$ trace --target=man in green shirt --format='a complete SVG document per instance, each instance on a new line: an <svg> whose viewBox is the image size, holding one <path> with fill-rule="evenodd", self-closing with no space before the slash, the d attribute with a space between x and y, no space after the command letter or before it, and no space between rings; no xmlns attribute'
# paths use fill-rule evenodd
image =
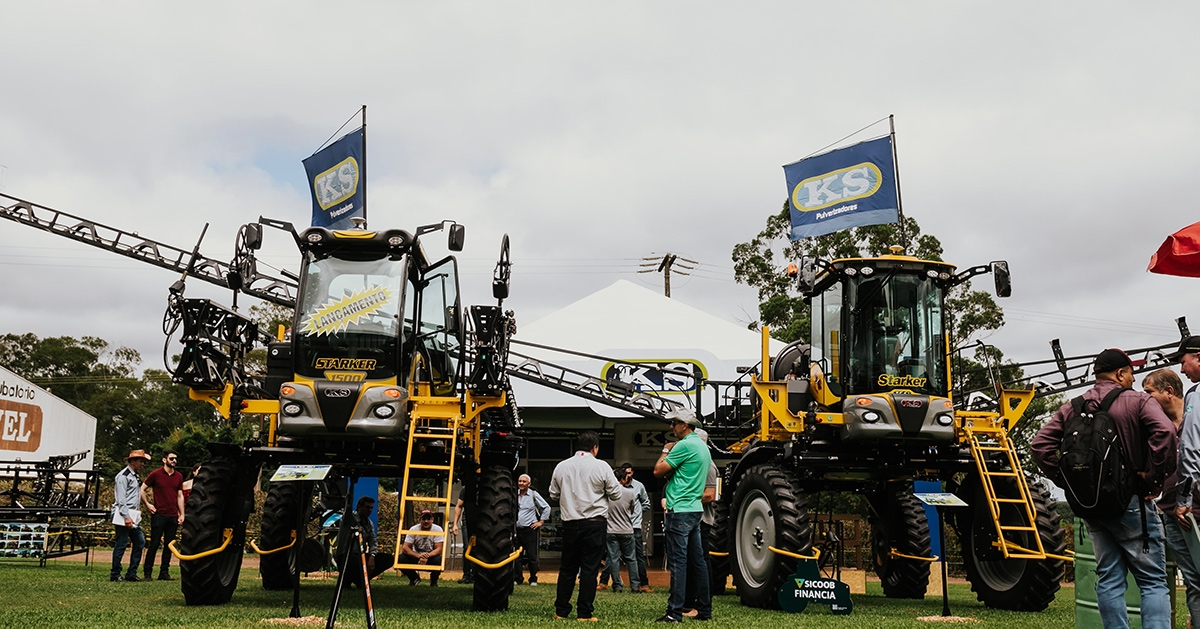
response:
<svg viewBox="0 0 1200 629"><path fill-rule="evenodd" d="M655 622L677 623L682 621L688 575L690 571L697 585L696 600L697 620L710 620L712 612L708 572L704 559L704 546L700 531L703 508L702 501L707 476L711 463L711 456L707 446L694 432L702 425L691 410L676 410L666 416L677 441L667 444L654 468L655 476L669 479L664 491L666 500L665 533L671 578L667 612Z"/></svg>

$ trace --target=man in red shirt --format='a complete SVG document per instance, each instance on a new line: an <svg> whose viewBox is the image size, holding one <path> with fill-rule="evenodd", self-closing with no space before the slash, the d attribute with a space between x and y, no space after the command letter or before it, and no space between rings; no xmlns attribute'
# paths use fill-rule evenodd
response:
<svg viewBox="0 0 1200 629"><path fill-rule="evenodd" d="M175 537L179 525L183 522L184 504L182 488L184 478L175 468L178 456L174 450L166 450L162 459L162 467L149 474L141 486L142 501L152 515L151 520L151 532L144 569L144 580L150 580L156 551L162 544L163 550L158 580L173 580L169 573L170 551L167 546ZM153 503L149 500L148 489L153 491Z"/></svg>

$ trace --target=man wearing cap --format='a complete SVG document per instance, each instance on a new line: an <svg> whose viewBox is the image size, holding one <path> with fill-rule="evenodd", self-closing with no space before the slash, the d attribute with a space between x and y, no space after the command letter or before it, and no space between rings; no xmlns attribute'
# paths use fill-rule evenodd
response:
<svg viewBox="0 0 1200 629"><path fill-rule="evenodd" d="M583 431L576 438L576 451L573 456L560 462L554 470L549 488L549 498L560 503L563 549L560 562L555 603L555 619L568 618L572 608L571 601L577 575L579 583L579 595L576 604L577 620L595 622L594 605L599 564L605 549L606 515L609 501L621 499L622 490L610 466L597 458L599 451L599 435L592 431Z"/></svg>
<svg viewBox="0 0 1200 629"><path fill-rule="evenodd" d="M1137 476L1134 480L1134 493L1123 515L1112 518L1088 518L1084 520L1092 538L1096 562L1096 593L1098 610L1105 627L1128 627L1125 599L1127 570L1133 573L1141 594L1141 623L1146 629L1170 627L1171 611L1167 585L1163 527L1158 517L1146 517L1147 502L1160 493L1165 479L1175 468L1177 443L1174 426L1164 413L1159 403L1148 394L1129 389L1134 383L1132 360L1120 349L1105 349L1094 361L1095 385L1081 396L1098 407L1109 394L1118 391L1108 411L1115 423L1125 459ZM1070 402L1062 405L1031 442L1032 456L1045 476L1059 484L1059 452L1066 420L1075 413Z"/></svg>
<svg viewBox="0 0 1200 629"><path fill-rule="evenodd" d="M518 511L516 532L519 543L523 550L516 562L516 573L515 582L520 585L523 581L523 563L529 564L529 586L538 586L537 575L539 566L538 557L538 545L541 527L551 516L551 507L538 492L531 488L531 477L527 474L520 474L518 481Z"/></svg>
<svg viewBox="0 0 1200 629"><path fill-rule="evenodd" d="M172 580L169 571L171 553L167 545L175 539L178 527L184 520L183 475L175 469L178 456L176 451L168 449L164 453L162 460L162 467L150 473L141 486L141 500L151 514L151 536L147 546L143 577L146 581L151 579L156 552L161 544L163 549L158 580Z"/></svg>
<svg viewBox="0 0 1200 629"><path fill-rule="evenodd" d="M667 612L655 622L674 623L682 622L688 577L696 579L696 620L710 620L712 616L711 595L708 571L704 561L705 547L701 535L700 523L702 518L705 483L712 461L707 446L695 432L700 426L700 422L690 410L676 410L666 416L677 441L667 444L654 468L655 476L669 479L664 491L666 504L665 531L671 576Z"/></svg>
<svg viewBox="0 0 1200 629"><path fill-rule="evenodd" d="M1175 510L1175 516L1182 525L1189 526L1188 515L1192 513L1192 494L1200 485L1200 395L1197 391L1197 387L1193 386L1187 391L1183 401L1183 423L1179 436L1178 485L1178 497ZM1182 341L1178 350L1168 357L1173 360L1179 360L1182 373L1193 383L1200 383L1200 336L1190 336Z"/></svg>
<svg viewBox="0 0 1200 629"><path fill-rule="evenodd" d="M444 536L414 534L418 532L429 532L440 533L444 530L433 522L434 513L429 509L425 509L420 512L418 523L409 529L410 533L405 536L402 553L404 563L414 563L421 564L438 563L437 558L441 555L444 545ZM401 572L410 579L409 586L415 586L421 581L417 569L405 569ZM440 570L430 570L430 587L436 587L440 576Z"/></svg>
<svg viewBox="0 0 1200 629"><path fill-rule="evenodd" d="M137 574L145 543L145 536L140 527L141 513L139 508L140 494L140 478L138 474L151 457L141 449L131 451L127 459L127 465L114 478L114 502L112 521L116 529L110 574L110 581L116 582L122 580L121 574L124 552L132 539L133 545L129 566L123 580L133 582L141 581Z"/></svg>
<svg viewBox="0 0 1200 629"><path fill-rule="evenodd" d="M366 556L366 562L369 578L373 579L384 572L394 564L394 557L389 553L378 553L376 532L370 517L375 505L375 499L369 496L361 496L356 504L356 510L349 514L340 524L335 542L337 553L335 558L338 566L346 570L345 583L363 588L363 582L361 564L346 564L347 557L357 560L357 556L349 552L357 541L352 532L353 527L358 525L362 533Z"/></svg>

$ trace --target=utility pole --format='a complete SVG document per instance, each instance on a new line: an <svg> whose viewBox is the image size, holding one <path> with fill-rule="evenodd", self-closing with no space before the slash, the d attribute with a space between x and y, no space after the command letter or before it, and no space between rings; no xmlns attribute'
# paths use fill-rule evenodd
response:
<svg viewBox="0 0 1200 629"><path fill-rule="evenodd" d="M647 257L642 259L638 273L663 273L664 279L664 296L671 298L671 274L673 268L677 268L676 275L688 276L698 263L694 261L669 253Z"/></svg>

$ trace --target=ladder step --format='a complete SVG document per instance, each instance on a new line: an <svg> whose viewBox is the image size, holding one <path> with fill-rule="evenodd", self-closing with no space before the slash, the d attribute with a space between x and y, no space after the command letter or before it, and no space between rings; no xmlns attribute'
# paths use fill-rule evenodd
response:
<svg viewBox="0 0 1200 629"><path fill-rule="evenodd" d="M450 498L410 495L404 496L406 501L436 502L443 503L450 503Z"/></svg>
<svg viewBox="0 0 1200 629"><path fill-rule="evenodd" d="M445 439L448 437L453 436L454 432L452 431L447 431L444 433L414 433L411 438L440 439Z"/></svg>
<svg viewBox="0 0 1200 629"><path fill-rule="evenodd" d="M416 469L435 470L448 471L452 469L452 466L448 465L430 465L414 464L410 464L409 467L411 469Z"/></svg>
<svg viewBox="0 0 1200 629"><path fill-rule="evenodd" d="M1024 504L1027 502L1023 499L1001 498L997 498L993 501L1001 503L1011 503Z"/></svg>
<svg viewBox="0 0 1200 629"><path fill-rule="evenodd" d="M1007 477L1016 477L1019 475L1014 472L997 472L985 471L984 474L988 476Z"/></svg>
<svg viewBox="0 0 1200 629"><path fill-rule="evenodd" d="M1036 527L1028 526L1000 526L999 529L1007 531L1037 531Z"/></svg>
<svg viewBox="0 0 1200 629"><path fill-rule="evenodd" d="M991 446L976 446L976 450L991 451L999 451L1006 452L1010 450L1007 447Z"/></svg>

